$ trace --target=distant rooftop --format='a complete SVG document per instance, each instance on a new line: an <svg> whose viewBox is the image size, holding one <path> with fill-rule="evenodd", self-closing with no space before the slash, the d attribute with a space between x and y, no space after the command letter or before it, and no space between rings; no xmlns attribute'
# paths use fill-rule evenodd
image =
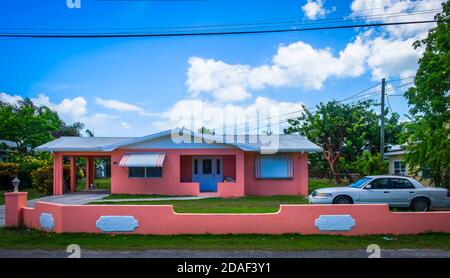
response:
<svg viewBox="0 0 450 278"><path fill-rule="evenodd" d="M2 144L2 143L7 145L10 148L17 148L17 144L15 142L8 140L4 140L0 139L0 144Z"/></svg>

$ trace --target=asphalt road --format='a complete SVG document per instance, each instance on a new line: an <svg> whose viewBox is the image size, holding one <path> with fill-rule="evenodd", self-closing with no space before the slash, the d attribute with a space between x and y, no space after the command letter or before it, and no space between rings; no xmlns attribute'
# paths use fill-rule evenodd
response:
<svg viewBox="0 0 450 278"><path fill-rule="evenodd" d="M277 251L216 251L166 250L125 251L103 251L81 250L80 255L85 258L366 258L370 255L364 250L331 250L309 251L297 251L293 252ZM398 250L381 250L381 258L450 258L450 250L422 249L400 249ZM4 250L0 249L0 258L64 258L70 255L63 250L59 251L33 250Z"/></svg>

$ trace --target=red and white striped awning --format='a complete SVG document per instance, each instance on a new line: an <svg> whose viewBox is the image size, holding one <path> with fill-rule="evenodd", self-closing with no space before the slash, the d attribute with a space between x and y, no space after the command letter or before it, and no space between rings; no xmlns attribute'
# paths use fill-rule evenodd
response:
<svg viewBox="0 0 450 278"><path fill-rule="evenodd" d="M163 165L164 159L165 157L165 153L128 153L124 155L119 163L119 166L124 167L162 167Z"/></svg>

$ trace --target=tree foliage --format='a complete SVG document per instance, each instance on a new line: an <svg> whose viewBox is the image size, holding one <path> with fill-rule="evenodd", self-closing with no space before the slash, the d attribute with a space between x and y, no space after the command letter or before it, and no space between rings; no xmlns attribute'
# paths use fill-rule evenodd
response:
<svg viewBox="0 0 450 278"><path fill-rule="evenodd" d="M77 122L69 126L61 120L56 112L45 106L36 106L30 99L26 98L17 105L13 105L6 103L0 102L0 129L1 139L10 140L14 142L18 145L18 150L22 153L27 153L31 150L40 145L62 136L79 136L81 128L83 130L83 124Z"/></svg>
<svg viewBox="0 0 450 278"><path fill-rule="evenodd" d="M419 67L414 80L414 85L404 94L410 106L411 121L407 126L407 139L408 143L406 159L411 171L416 174L422 170L426 170L435 185L450 188L450 98L449 94L450 86L450 31L449 27L450 15L450 2L446 1L443 5L443 12L435 16L438 22L435 28L430 29L427 38L414 43L415 48L425 48L423 55L419 61Z"/></svg>
<svg viewBox="0 0 450 278"><path fill-rule="evenodd" d="M376 105L375 101L360 101L355 103L345 104L334 101L320 104L316 106L316 111L312 112L305 108L305 113L296 119L289 120L290 127L286 128L284 133L299 133L312 141L322 147L324 159L328 162L329 167L337 183L341 183L340 173L345 172L356 171L354 162L356 162L365 150L374 155L379 151L379 136L380 130L379 117L373 109ZM386 133L385 140L387 144L394 144L398 143L402 128L398 123L399 115L394 113L386 120Z"/></svg>

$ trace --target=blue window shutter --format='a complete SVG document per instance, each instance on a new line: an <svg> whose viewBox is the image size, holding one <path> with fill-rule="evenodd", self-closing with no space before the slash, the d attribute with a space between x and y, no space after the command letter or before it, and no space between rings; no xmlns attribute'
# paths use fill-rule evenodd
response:
<svg viewBox="0 0 450 278"><path fill-rule="evenodd" d="M255 156L255 178L260 179L292 179L294 174L292 155L290 154L274 154L272 155L259 155Z"/></svg>

